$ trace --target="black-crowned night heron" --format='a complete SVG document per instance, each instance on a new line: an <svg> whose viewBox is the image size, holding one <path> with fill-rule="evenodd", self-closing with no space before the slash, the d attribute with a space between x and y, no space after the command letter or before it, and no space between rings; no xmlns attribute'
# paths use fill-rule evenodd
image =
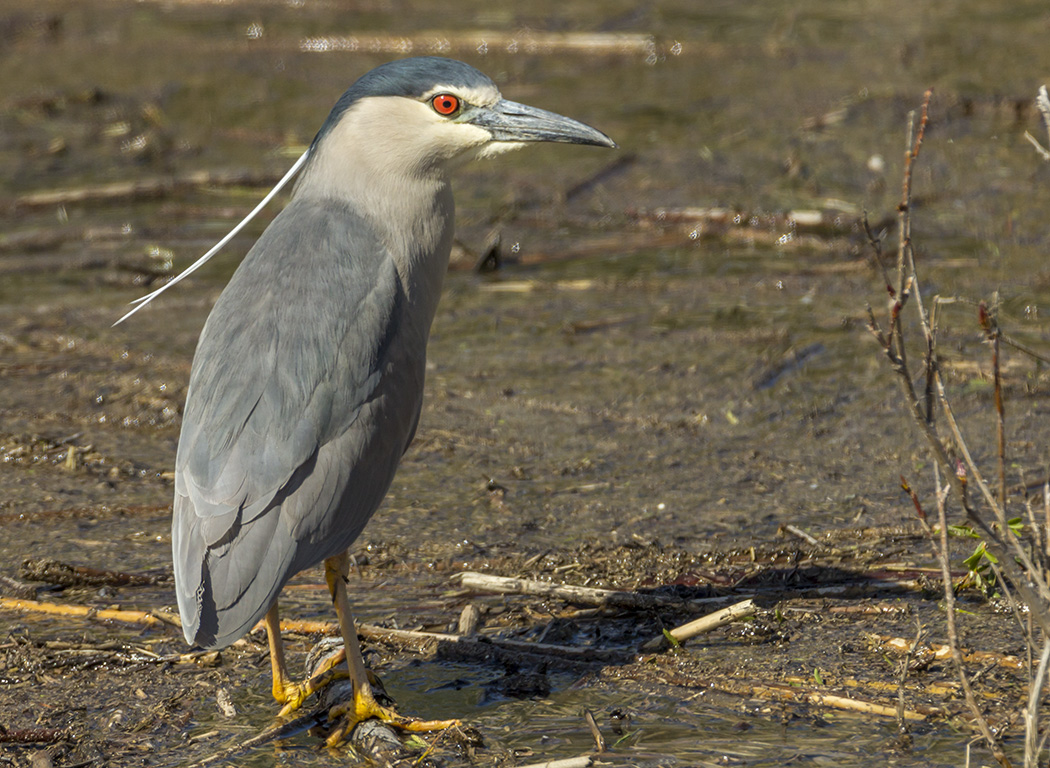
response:
<svg viewBox="0 0 1050 768"><path fill-rule="evenodd" d="M302 172L289 205L270 224L238 268L207 319L194 357L177 456L172 533L177 597L187 642L207 649L227 646L264 618L269 635L274 696L292 710L317 688L317 682L292 682L285 666L276 600L284 584L297 572L323 561L344 641L354 700L330 740L340 741L357 722L374 715L407 729L432 730L455 721L422 722L404 718L376 703L365 671L346 594L347 551L383 499L416 429L423 397L426 347L451 249L454 211L449 172L454 160L494 154L527 142L561 142L614 147L607 135L570 118L505 100L491 79L464 62L428 57L394 61L368 72L342 95L296 168Z"/></svg>

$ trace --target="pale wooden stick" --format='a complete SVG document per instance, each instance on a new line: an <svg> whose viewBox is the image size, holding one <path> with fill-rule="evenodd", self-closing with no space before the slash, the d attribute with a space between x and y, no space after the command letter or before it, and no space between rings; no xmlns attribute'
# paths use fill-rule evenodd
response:
<svg viewBox="0 0 1050 768"><path fill-rule="evenodd" d="M529 764L522 766L518 768L589 768L594 762L594 757L589 755L582 756Z"/></svg>
<svg viewBox="0 0 1050 768"><path fill-rule="evenodd" d="M784 526L784 530L802 539L808 543L815 546L820 546L820 542L814 537L798 527L790 524Z"/></svg>
<svg viewBox="0 0 1050 768"><path fill-rule="evenodd" d="M583 587L532 580L498 576L473 572L463 572L453 576L452 580L457 581L464 587L473 591L500 594L519 594L560 599L571 603L623 609L648 609L666 607L690 607L735 599L731 596L685 601L673 598L623 591Z"/></svg>
<svg viewBox="0 0 1050 768"><path fill-rule="evenodd" d="M105 620L110 620L133 624L181 626L178 616L164 611L153 611L149 612L106 609L98 609L88 606L69 604L62 604L0 597L0 609L40 613Z"/></svg>
<svg viewBox="0 0 1050 768"><path fill-rule="evenodd" d="M751 598L732 605L670 630L668 634L677 642L681 643L700 634L706 633L737 619L752 615L757 611L757 607ZM648 641L641 646L640 650L647 652L657 651L668 642L666 636L661 635Z"/></svg>
<svg viewBox="0 0 1050 768"><path fill-rule="evenodd" d="M707 610L712 606L740 599L740 594L688 600L631 592L581 587L526 579L517 579L470 572L453 575L453 580L474 591L498 594L518 594L561 599L572 603L594 605L599 607L642 610L658 608L674 608L697 611ZM912 592L925 590L925 585L917 580L882 580L830 585L800 589L768 588L749 589L748 594L771 594L783 599L794 598L850 597L869 592Z"/></svg>
<svg viewBox="0 0 1050 768"><path fill-rule="evenodd" d="M769 700L785 700L838 709L862 712L896 719L898 715L898 707L849 697L802 688L787 684L758 684L744 687L742 691L733 690L737 686L725 686L730 693L746 693L757 698ZM902 715L905 720L926 720L932 717L947 717L948 711L939 707L923 707L924 711L904 710ZM711 686L718 690L724 689L721 684Z"/></svg>
<svg viewBox="0 0 1050 768"><path fill-rule="evenodd" d="M888 717L897 717L899 708L876 703L858 700L836 695L812 692L805 695L805 700L810 704L827 706L838 709L856 711ZM905 720L925 720L927 716L918 712L905 709L899 713Z"/></svg>

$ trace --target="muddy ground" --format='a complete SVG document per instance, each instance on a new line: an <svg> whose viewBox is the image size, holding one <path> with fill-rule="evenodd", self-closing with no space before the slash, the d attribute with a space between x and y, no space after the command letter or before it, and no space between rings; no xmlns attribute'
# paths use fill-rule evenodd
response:
<svg viewBox="0 0 1050 768"><path fill-rule="evenodd" d="M1013 339L1045 353L1049 284L1045 216L1049 170L1024 135L1046 135L1031 102L1047 68L1043 3L1012 3L1008 13L976 3L918 13L908 3L610 3L596 19L591 3L541 3L513 11L478 2L438 3L214 3L16 2L0 7L0 450L0 592L4 599L155 613L173 610L168 529L174 456L192 351L210 304L265 221L255 223L211 264L126 324L111 328L128 302L182 269L226 232L280 177L355 75L406 51L454 54L492 74L508 97L579 117L614 136L618 152L547 146L462 169L456 178L458 244L430 345L427 400L419 432L384 506L357 542L350 594L361 621L377 626L450 633L468 603L480 608L482 641L411 644L366 637L368 658L404 711L426 717L460 716L476 736L442 739L428 758L447 765L522 764L582 754L594 746L582 712L592 711L616 762L643 765L964 764L971 732L948 662L928 652L910 659L905 676L890 637L945 642L939 578L901 476L930 504L930 461L902 410L898 390L867 328L867 306L885 312L885 291L860 222L864 212L892 251L907 117L933 85L930 132L915 177L914 231L926 295L953 299L940 307L941 349L949 391L978 462L994 477L996 458L990 355L976 320L976 302L999 300L1000 322ZM217 656L193 656L172 626L23 611L7 601L0 613L0 765L188 765L261 732L273 716L265 644L258 632ZM961 633L984 707L1017 753L1026 655L1017 618L992 594L965 587ZM1010 509L1019 515L1047 478L1050 398L1044 365L1010 347L1004 355ZM617 612L558 600L466 593L451 577L466 570L659 595L679 603ZM639 645L701 612L690 600L756 596L758 613L672 651L639 652ZM304 733L232 758L232 765L337 765L351 756L318 751L319 737ZM149 583L58 586L21 568L45 560L145 577ZM320 572L302 573L281 600L286 618L331 621ZM510 638L596 652L586 656L498 645ZM296 665L318 638L290 633ZM954 538L956 579L975 541ZM498 269L475 269L498 234ZM911 732L899 732L896 709L901 701ZM841 698L882 706L849 711Z"/></svg>
<svg viewBox="0 0 1050 768"><path fill-rule="evenodd" d="M789 539L776 549L753 548L697 554L644 541L624 546L587 545L524 557L508 545L472 555L418 560L418 554L375 545L360 553L350 599L366 607L368 624L449 634L446 642L366 638L366 657L407 712L426 717L462 716L465 727L413 747L390 762L409 766L427 752L428 765L522 764L591 751L582 712L591 710L611 751L606 760L614 764L775 764L761 745L773 734L840 728L850 720L877 722L891 764L937 764L944 756L929 747L937 731L969 728L958 683L945 655L937 653L942 596L933 570L912 565L927 545L913 530L844 531L801 548ZM2 648L4 685L12 694L0 708L9 730L8 760L21 766L45 748L55 765L184 765L226 754L234 765L327 765L350 759L346 753L319 751L324 728L251 748L240 746L273 724L265 637L261 629L220 654L188 654L176 629L94 618L43 617L27 612L13 624ZM1025 643L1007 606L964 591L967 646L981 701L995 727L1011 730L1024 686ZM476 568L486 572L611 587L667 600L667 607L635 610L602 609L522 596L487 596L456 588L452 574ZM675 649L642 650L641 645L698 615L697 600L713 609L749 597L758 601L758 614ZM50 602L104 608L165 605L167 593L161 573L157 586L72 588L35 595ZM284 615L332 621L319 579L301 578L285 592ZM857 760L863 747L847 742L806 746L810 758ZM480 610L480 634L470 641L457 634L459 617L467 604ZM709 717L740 739L707 745L700 735ZM289 631L295 668L318 637ZM141 527L162 526L163 518L126 515ZM912 642L922 626L922 648L909 656L900 641ZM323 724L325 708L309 708ZM358 745L359 754L373 755L372 747Z"/></svg>

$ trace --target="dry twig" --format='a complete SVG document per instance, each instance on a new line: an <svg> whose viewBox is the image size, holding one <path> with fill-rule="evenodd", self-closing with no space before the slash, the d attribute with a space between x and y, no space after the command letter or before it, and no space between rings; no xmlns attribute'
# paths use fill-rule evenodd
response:
<svg viewBox="0 0 1050 768"><path fill-rule="evenodd" d="M923 301L916 269L914 247L911 237L912 176L929 123L929 107L932 91L927 90L918 126L913 138L914 123L910 120L899 216L896 285L886 284L890 300L888 331L883 332L869 307L870 330L881 345L903 389L908 413L923 435L936 459L935 477L941 540L932 539L941 563L946 603L947 629L952 660L977 727L997 761L1004 766L1011 765L977 704L963 665L955 623L954 592L950 571L947 532L946 494L940 492L941 469L968 517L986 537L986 546L997 556L1005 571L1045 628L1050 628L1050 619L1038 597L1048 592L1039 584L1030 587L1026 578L1038 579L1026 562L1027 578L1011 557L1016 552L1027 561L1021 547L1012 547L987 524L973 506L967 493L968 481L973 479L999 522L1002 536L1010 536L1002 506L989 490L971 457L951 410L939 372L936 350L936 317L928 313ZM925 391L921 400L916 391L907 357L901 312L912 295L925 343L924 355ZM934 426L934 402L939 404L954 438L954 444L963 456L965 473L953 459Z"/></svg>

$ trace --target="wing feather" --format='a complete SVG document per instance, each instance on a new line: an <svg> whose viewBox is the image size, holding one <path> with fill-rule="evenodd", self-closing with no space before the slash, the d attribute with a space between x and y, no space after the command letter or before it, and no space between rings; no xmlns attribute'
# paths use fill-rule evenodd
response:
<svg viewBox="0 0 1050 768"><path fill-rule="evenodd" d="M339 525L357 534L385 493L387 477L378 499L351 499L346 488L377 409L373 408L399 329L404 294L392 259L365 221L340 204L297 203L294 199L259 239L220 296L202 332L192 368L176 462L173 544L177 591L187 639L200 645L220 646L243 634L266 611L288 576L307 564L298 547L334 524L328 518L341 509Z"/></svg>

